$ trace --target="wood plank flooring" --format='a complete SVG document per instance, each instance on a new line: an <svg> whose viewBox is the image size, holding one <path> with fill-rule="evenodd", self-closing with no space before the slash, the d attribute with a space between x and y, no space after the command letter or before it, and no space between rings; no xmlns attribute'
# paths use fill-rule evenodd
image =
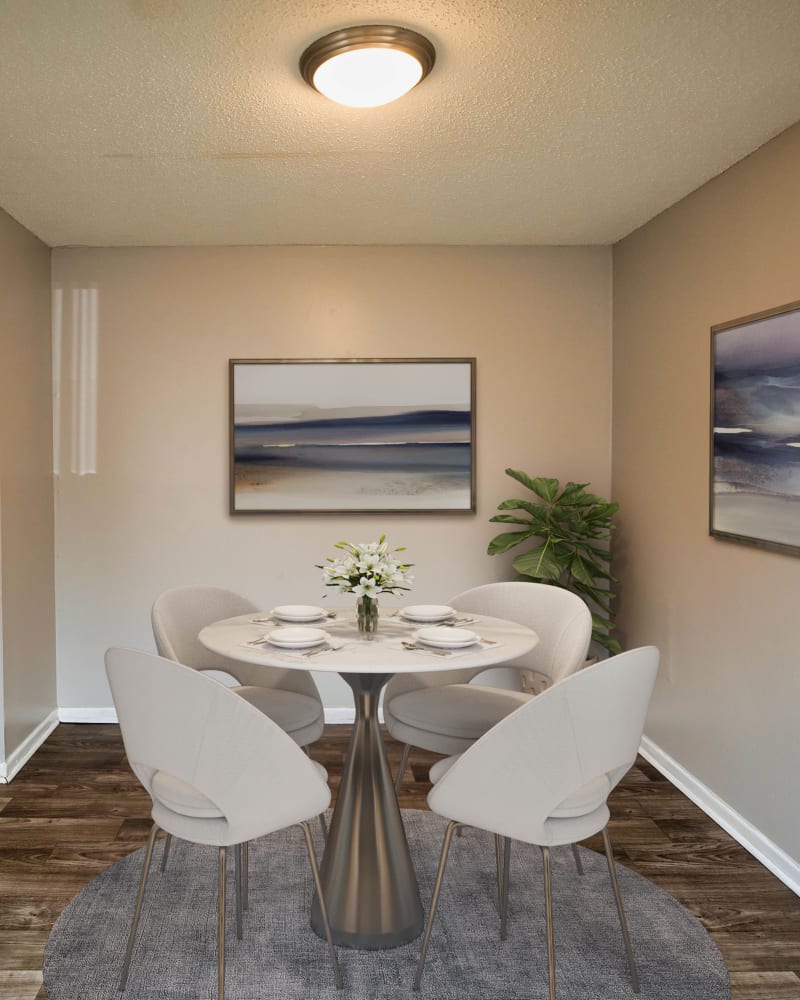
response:
<svg viewBox="0 0 800 1000"><path fill-rule="evenodd" d="M127 767L116 725L61 725L11 783L0 787L0 999L5 1000L47 1000L41 977L42 954L53 922L74 894L106 867L144 844L149 827L149 800ZM610 829L618 860L655 882L695 913L713 935L731 971L733 1000L800 1000L800 900L767 871L641 758L611 798L612 819ZM327 767L334 793L338 787L350 727L331 726L312 749L314 757ZM428 770L436 755L414 751L407 771L400 802L404 807L426 808ZM399 766L400 746L389 744L390 759L394 770ZM600 850L599 838L584 845Z"/></svg>

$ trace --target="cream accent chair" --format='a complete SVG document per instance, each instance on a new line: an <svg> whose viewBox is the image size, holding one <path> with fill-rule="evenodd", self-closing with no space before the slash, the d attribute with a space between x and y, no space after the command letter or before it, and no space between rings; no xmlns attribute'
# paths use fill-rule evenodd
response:
<svg viewBox="0 0 800 1000"><path fill-rule="evenodd" d="M239 685L231 689L272 719L301 747L320 739L324 726L324 711L318 690L309 672L240 662L216 654L205 648L196 638L201 629L214 622L240 615L260 613L258 607L239 595L223 589L201 586L189 586L169 590L159 596L153 605L151 617L156 646L160 655L197 670L214 670L226 672L234 677Z"/></svg>
<svg viewBox="0 0 800 1000"><path fill-rule="evenodd" d="M456 829L465 825L481 828L505 839L501 902L501 939L505 936L508 906L508 859L511 838L540 847L543 856L550 992L550 1000L556 1000L556 987L550 853L552 847L572 844L601 831L634 991L639 993L639 982L606 827L610 816L606 798L635 761L658 668L659 652L651 645L614 656L561 681L501 721L463 754L438 763L431 772L435 783L427 799L431 810L450 820L445 836L432 900L413 989L419 990L452 836Z"/></svg>
<svg viewBox="0 0 800 1000"><path fill-rule="evenodd" d="M242 912L246 907L246 867L242 847L250 840L296 824L302 826L324 925L337 989L341 988L341 978L331 933L308 821L328 807L331 796L325 769L308 758L291 738L265 715L217 681L181 664L136 650L111 647L106 654L106 669L130 766L152 799L152 824L118 989L125 989L155 841L159 828L183 840L218 847L218 998L224 1000L225 964L225 890L227 849L235 847L237 937L242 938Z"/></svg>
<svg viewBox="0 0 800 1000"><path fill-rule="evenodd" d="M459 670L397 674L386 686L383 704L384 718L389 734L405 745L396 784L396 792L400 789L411 746L449 755L463 752L504 717L529 701L532 694L469 683L486 668L469 668ZM524 658L502 666L534 671L542 686L548 686L575 672L584 664L591 637L592 623L588 607L576 594L554 585L522 582L504 582L485 585L466 591L449 602L458 612L503 618L528 626L538 634L540 643Z"/></svg>

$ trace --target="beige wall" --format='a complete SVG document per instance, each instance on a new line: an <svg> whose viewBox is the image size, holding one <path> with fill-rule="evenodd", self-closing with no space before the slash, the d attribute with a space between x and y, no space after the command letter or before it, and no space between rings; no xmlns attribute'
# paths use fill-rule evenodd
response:
<svg viewBox="0 0 800 1000"><path fill-rule="evenodd" d="M800 298L800 126L794 127L621 242L614 249L614 349L613 492L621 507L617 569L621 578L620 624L628 643L656 642L665 657L647 729L649 737L794 858L800 860L800 724L800 640L797 605L800 588L800 559L708 537L710 326Z"/></svg>
<svg viewBox="0 0 800 1000"><path fill-rule="evenodd" d="M96 289L98 325L98 446L96 475L73 474L70 379L63 378L61 469L57 498L57 556L59 705L66 708L110 706L102 665L103 650L115 642L151 649L150 602L163 588L204 581L241 591L267 608L280 601L318 601L324 593L316 567L341 537L363 541L387 531L392 544L406 544L417 567L416 601L440 601L472 585L505 577L511 557L489 558L484 551L497 526L487 523L497 503L518 489L502 472L509 464L540 474L589 480L600 493L610 485L610 251L605 248L281 248L55 250L54 286L65 298L64 358L72 356L72 301L76 289ZM232 357L420 357L477 356L477 515L271 515L231 518L227 512L227 360ZM337 677L321 680L329 707L352 705L349 690Z"/></svg>
<svg viewBox="0 0 800 1000"><path fill-rule="evenodd" d="M50 345L50 249L0 209L0 342L3 350L0 371L0 595L2 637L0 661L5 738L3 759L7 759L56 707L54 635L52 423Z"/></svg>

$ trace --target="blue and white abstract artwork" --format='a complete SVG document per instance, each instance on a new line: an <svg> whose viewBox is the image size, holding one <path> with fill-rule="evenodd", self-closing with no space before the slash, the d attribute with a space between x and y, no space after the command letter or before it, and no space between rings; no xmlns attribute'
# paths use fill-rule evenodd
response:
<svg viewBox="0 0 800 1000"><path fill-rule="evenodd" d="M231 361L231 512L287 511L469 511L474 509L473 358L441 361Z"/></svg>
<svg viewBox="0 0 800 1000"><path fill-rule="evenodd" d="M713 464L710 533L779 549L800 549L800 303L764 315L713 328Z"/></svg>

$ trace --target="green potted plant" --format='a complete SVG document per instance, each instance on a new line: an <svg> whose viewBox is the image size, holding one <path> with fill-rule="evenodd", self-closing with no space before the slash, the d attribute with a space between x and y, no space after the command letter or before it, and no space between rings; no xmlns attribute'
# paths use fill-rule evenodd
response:
<svg viewBox="0 0 800 1000"><path fill-rule="evenodd" d="M519 530L505 532L495 537L488 546L489 555L499 554L530 540L530 546L513 560L513 567L521 577L563 587L576 593L587 601L593 616L592 640L614 654L622 650L612 633L614 626L611 605L614 596L609 587L615 580L610 571L610 541L614 526L611 520L619 505L586 491L587 483L568 482L562 489L558 479L539 477L533 478L518 470L507 468L505 473L530 490L534 496L530 499L508 499L498 505L498 510L512 510L519 513L494 515L490 521L524 526Z"/></svg>

